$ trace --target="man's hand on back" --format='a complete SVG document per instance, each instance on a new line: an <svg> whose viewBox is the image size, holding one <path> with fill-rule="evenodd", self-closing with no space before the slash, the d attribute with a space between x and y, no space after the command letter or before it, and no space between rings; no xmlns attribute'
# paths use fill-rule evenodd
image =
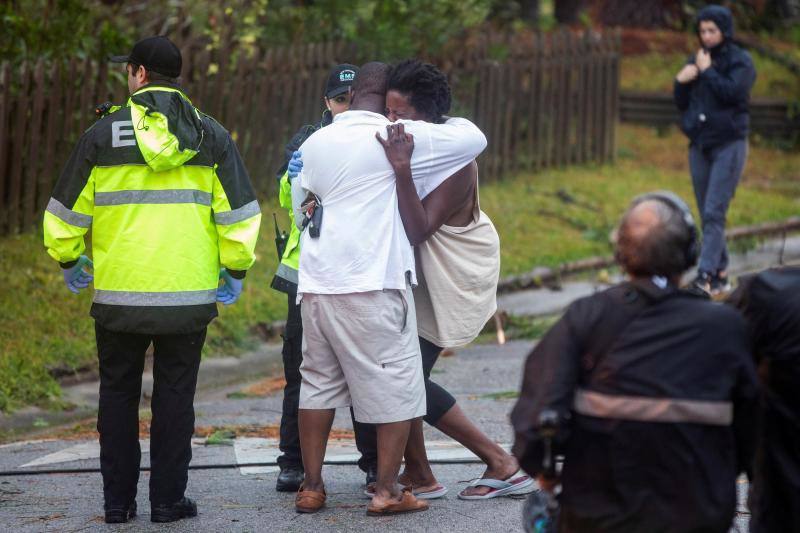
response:
<svg viewBox="0 0 800 533"><path fill-rule="evenodd" d="M375 135L376 138L383 148L390 163L395 170L399 168L405 168L410 166L411 157L414 149L414 142L413 135L405 133L403 124L386 125L387 133L387 140L383 139L378 131Z"/></svg>

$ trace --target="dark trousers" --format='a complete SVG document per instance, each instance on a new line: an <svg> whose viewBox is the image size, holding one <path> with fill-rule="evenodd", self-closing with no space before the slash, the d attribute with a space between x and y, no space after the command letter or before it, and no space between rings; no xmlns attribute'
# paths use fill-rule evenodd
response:
<svg viewBox="0 0 800 533"><path fill-rule="evenodd" d="M725 228L727 211L741 176L746 161L748 148L747 140L737 140L715 148L704 150L696 146L691 146L689 150L689 162L695 196L702 223L702 247L698 266L698 270L713 274L726 270L728 263L728 254L725 238Z"/></svg>
<svg viewBox="0 0 800 533"><path fill-rule="evenodd" d="M456 402L455 398L451 394L438 384L430 380L431 371L443 349L427 340L419 337L422 359L426 397L427 413L424 419L429 425L436 426L442 416L454 406Z"/></svg>
<svg viewBox="0 0 800 533"><path fill-rule="evenodd" d="M421 351L426 398L426 411L427 413L423 419L428 424L434 426L438 423L442 416L455 405L456 400L451 394L438 384L430 380L430 374L443 348L436 345L420 337L419 339ZM375 425L357 423L359 424L361 434L366 435L368 431L371 436L375 435ZM356 432L357 441L359 432ZM376 436L371 438L376 440Z"/></svg>
<svg viewBox="0 0 800 533"><path fill-rule="evenodd" d="M296 304L296 294L289 293L288 298L288 312L286 325L283 337L283 347L282 351L284 371L286 382L284 394L280 427L280 440L279 447L282 453L277 460L280 468L302 468L302 461L298 425L298 410L301 381L300 366L302 362L302 338L303 332L300 306ZM376 469L377 461L377 437L373 426L356 422L351 408L351 417L354 425L356 445L361 457L358 462L359 468L365 472Z"/></svg>
<svg viewBox="0 0 800 533"><path fill-rule="evenodd" d="M96 332L100 377L100 393L97 429L100 435L101 454L100 460L106 506L128 505L136 497L141 455L139 440L139 419L138 414L145 354L152 341L154 348L154 357L150 459L151 463L150 500L152 504L170 504L182 499L187 484L188 466L192 456L191 443L195 421L193 403L202 348L206 334L206 329L187 334L165 335L136 334L111 331L96 323Z"/></svg>

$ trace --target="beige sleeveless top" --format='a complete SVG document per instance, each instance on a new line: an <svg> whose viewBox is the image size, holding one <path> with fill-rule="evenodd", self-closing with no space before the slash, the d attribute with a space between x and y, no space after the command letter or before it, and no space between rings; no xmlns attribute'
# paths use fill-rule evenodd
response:
<svg viewBox="0 0 800 533"><path fill-rule="evenodd" d="M441 347L453 347L465 345L474 339L497 310L496 295L500 269L499 237L491 220L480 210L478 194L476 185L476 199L472 221L466 227L456 227L444 225L415 250L418 284L414 291L419 336Z"/></svg>

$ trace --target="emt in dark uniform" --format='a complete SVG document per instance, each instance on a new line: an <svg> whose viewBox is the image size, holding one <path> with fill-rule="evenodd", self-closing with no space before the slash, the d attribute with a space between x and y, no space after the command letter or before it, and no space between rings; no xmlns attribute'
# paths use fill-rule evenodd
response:
<svg viewBox="0 0 800 533"><path fill-rule="evenodd" d="M737 499L736 481L740 473L749 471L754 443L754 414L757 385L744 318L731 307L709 301L707 297L676 288L681 276L697 259L696 232L688 206L674 194L661 192L638 197L623 217L616 242L616 258L631 280L573 303L530 354L525 365L521 395L511 415L516 437L513 450L525 470L538 477L542 472L544 414L557 418L556 451L564 455L559 532L678 532L697 531L727 533L734 517ZM553 483L539 476L541 485L548 487Z"/></svg>

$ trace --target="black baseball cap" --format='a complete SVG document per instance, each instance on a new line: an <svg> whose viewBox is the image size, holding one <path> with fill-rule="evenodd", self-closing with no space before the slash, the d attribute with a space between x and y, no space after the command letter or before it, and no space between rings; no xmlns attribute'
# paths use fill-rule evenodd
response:
<svg viewBox="0 0 800 533"><path fill-rule="evenodd" d="M331 69L326 85L324 95L328 98L333 98L348 91L352 84L359 69L354 65L345 63L337 65Z"/></svg>
<svg viewBox="0 0 800 533"><path fill-rule="evenodd" d="M165 36L155 36L145 38L135 43L129 55L109 56L109 61L117 63L132 63L143 66L147 70L151 70L164 76L175 78L180 76L182 65L182 58L181 53L177 46Z"/></svg>

